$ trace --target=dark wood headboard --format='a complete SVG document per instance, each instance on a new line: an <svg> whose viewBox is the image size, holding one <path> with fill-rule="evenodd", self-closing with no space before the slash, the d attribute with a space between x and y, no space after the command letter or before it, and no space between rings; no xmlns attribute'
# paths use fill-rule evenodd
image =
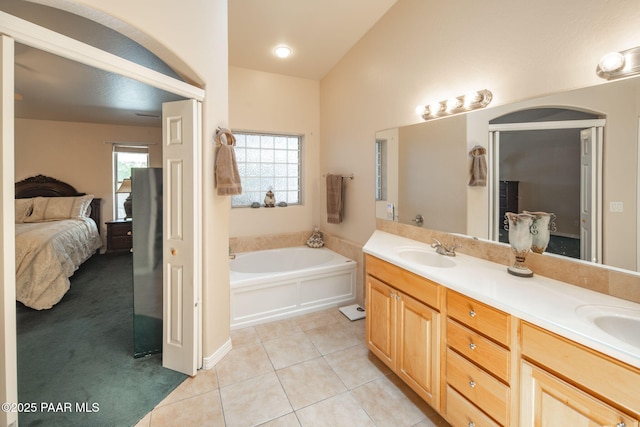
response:
<svg viewBox="0 0 640 427"><path fill-rule="evenodd" d="M19 199L36 197L40 196L45 197L69 197L85 195L87 193L79 193L74 187L69 184L48 176L41 175L37 175L20 181L15 184L15 198ZM91 203L91 211L90 216L96 223L99 233L101 228L101 198L94 198Z"/></svg>

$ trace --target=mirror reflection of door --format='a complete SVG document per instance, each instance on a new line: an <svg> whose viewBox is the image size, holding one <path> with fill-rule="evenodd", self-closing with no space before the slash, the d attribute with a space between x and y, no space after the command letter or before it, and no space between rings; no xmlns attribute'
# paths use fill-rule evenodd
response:
<svg viewBox="0 0 640 427"><path fill-rule="evenodd" d="M491 126L494 155L493 187L494 195L492 238L508 244L508 233L503 225L505 212L540 211L554 213L555 219L547 252L598 262L600 241L598 234L600 217L596 202L599 198L598 147L601 141L603 121L599 115L566 109L545 108L520 111L503 116L490 122Z"/></svg>

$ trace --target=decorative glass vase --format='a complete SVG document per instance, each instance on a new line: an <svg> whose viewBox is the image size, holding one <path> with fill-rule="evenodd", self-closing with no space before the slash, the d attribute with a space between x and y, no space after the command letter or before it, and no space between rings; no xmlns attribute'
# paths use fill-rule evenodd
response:
<svg viewBox="0 0 640 427"><path fill-rule="evenodd" d="M551 231L555 231L555 214L543 212L532 212L524 211L525 214L529 214L535 217L531 230L532 236L532 242L531 251L535 253L542 254L546 249L550 239L550 235Z"/></svg>
<svg viewBox="0 0 640 427"><path fill-rule="evenodd" d="M535 218L533 215L524 213L518 214L509 212L505 214L508 224L508 229L509 242L515 255L515 261L513 265L507 269L510 274L521 277L532 277L533 273L525 264L526 257L532 246L532 240L531 227Z"/></svg>

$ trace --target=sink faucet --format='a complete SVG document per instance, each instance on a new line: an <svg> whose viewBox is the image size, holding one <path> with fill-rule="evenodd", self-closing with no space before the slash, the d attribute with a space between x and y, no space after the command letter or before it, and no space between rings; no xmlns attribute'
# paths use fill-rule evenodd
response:
<svg viewBox="0 0 640 427"><path fill-rule="evenodd" d="M433 242L430 246L436 249L436 253L443 255L450 256L456 256L455 249L461 247L461 245L452 245L448 248L435 238L433 238Z"/></svg>

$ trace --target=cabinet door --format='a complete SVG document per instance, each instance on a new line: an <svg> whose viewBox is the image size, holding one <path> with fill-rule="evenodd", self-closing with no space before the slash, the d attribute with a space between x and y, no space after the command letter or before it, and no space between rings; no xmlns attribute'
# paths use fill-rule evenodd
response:
<svg viewBox="0 0 640 427"><path fill-rule="evenodd" d="M523 361L522 366L522 377L521 426L550 427L562 426L591 427L600 426L617 427L638 427L638 421L608 405L602 401L576 388L539 368Z"/></svg>
<svg viewBox="0 0 640 427"><path fill-rule="evenodd" d="M435 408L439 407L439 379L438 375L440 331L439 324L439 313L408 295L399 293L397 300L397 374L402 379L428 403Z"/></svg>
<svg viewBox="0 0 640 427"><path fill-rule="evenodd" d="M380 281L370 276L367 276L367 283L366 296L367 300L366 333L367 344L369 349L388 366L395 371L395 346L395 300L397 291Z"/></svg>

